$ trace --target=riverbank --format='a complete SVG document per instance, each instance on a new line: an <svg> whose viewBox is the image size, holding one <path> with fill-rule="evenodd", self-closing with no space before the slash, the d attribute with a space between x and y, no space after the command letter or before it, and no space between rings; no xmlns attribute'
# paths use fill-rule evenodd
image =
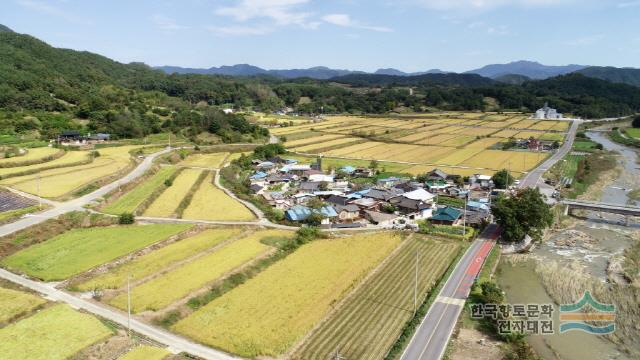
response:
<svg viewBox="0 0 640 360"><path fill-rule="evenodd" d="M586 211L579 213L580 217L561 217L559 222L547 232L544 241L529 254L503 257L498 270L497 282L504 289L509 303L572 303L580 299L586 291L590 291L599 302L615 304L617 311L616 330L612 335L600 336L577 332L557 333L549 336L530 336L526 339L543 359L610 359L623 360L640 358L640 344L637 340L640 329L640 289L639 285L640 245L640 225L637 219L628 219L619 215ZM640 168L638 164L638 156L635 150L614 142L601 132L588 132L587 136L592 140L603 145L605 151L615 153L615 167L598 175L597 180L581 194L579 198L602 201L607 203L639 205L631 190L640 188Z"/></svg>

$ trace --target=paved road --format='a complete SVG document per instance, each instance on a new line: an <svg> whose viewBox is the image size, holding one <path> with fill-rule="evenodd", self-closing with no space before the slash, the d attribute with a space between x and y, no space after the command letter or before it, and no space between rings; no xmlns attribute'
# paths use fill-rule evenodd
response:
<svg viewBox="0 0 640 360"><path fill-rule="evenodd" d="M551 157L546 160L535 169L528 173L521 181L519 187L521 188L536 187L544 174L547 171L566 156L571 150L576 136L577 130L581 122L580 120L574 120L571 126L564 143Z"/></svg>
<svg viewBox="0 0 640 360"><path fill-rule="evenodd" d="M403 354L400 360L437 360L441 358L448 345L451 336L469 293L470 289L486 258L494 245L499 234L497 225L493 224L488 226L478 239L473 242L458 263L428 311Z"/></svg>
<svg viewBox="0 0 640 360"><path fill-rule="evenodd" d="M2 269L0 269L0 277L7 280L43 294L50 300L55 301L63 302L77 309L82 309L99 316L119 324L126 328L128 324L127 315L121 311L112 309L100 304L79 298L60 290L48 284L43 283L30 280ZM186 339L168 332L162 329L149 325L132 318L131 321L131 330L169 347L169 350L175 353L184 352L206 359L217 360L231 360L239 358L211 348L197 344Z"/></svg>
<svg viewBox="0 0 640 360"><path fill-rule="evenodd" d="M25 217L15 222L0 226L0 237L5 236L10 234L59 216L65 213L78 210L82 211L84 206L114 190L119 186L127 183L143 175L152 165L155 158L170 151L169 148L165 150L155 153L146 157L137 167L124 177L116 181L106 185L91 193L76 199L61 203L55 203L47 202L53 205L51 209ZM34 196L29 197L34 198Z"/></svg>

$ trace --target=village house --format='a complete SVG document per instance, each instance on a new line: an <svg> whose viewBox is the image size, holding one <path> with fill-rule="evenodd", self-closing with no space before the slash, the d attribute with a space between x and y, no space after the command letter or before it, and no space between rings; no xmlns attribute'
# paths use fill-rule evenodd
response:
<svg viewBox="0 0 640 360"><path fill-rule="evenodd" d="M336 211L332 206L326 205L319 209L312 209L308 207L300 205L296 205L285 211L285 218L290 221L297 222L301 222L306 220L310 216L314 213L317 213L323 216L321 224L326 225L331 223L332 219L337 217L338 215Z"/></svg>
<svg viewBox="0 0 640 360"><path fill-rule="evenodd" d="M335 205L333 206L338 214L338 220L343 223L348 222L354 222L360 218L360 209L357 205L353 204L349 204L345 205Z"/></svg>
<svg viewBox="0 0 640 360"><path fill-rule="evenodd" d="M386 228L390 228L394 226L396 220L399 219L399 215L384 213L376 211L368 210L364 210L365 218L372 223L381 227Z"/></svg>
<svg viewBox="0 0 640 360"><path fill-rule="evenodd" d="M462 212L460 210L450 207L445 207L443 208L439 208L433 215L430 219L430 222L433 224L454 226L459 225L460 220L462 216Z"/></svg>

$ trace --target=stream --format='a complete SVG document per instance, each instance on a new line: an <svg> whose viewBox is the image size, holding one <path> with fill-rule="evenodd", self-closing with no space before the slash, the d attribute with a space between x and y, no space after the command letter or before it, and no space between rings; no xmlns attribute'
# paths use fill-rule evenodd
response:
<svg viewBox="0 0 640 360"><path fill-rule="evenodd" d="M582 273L605 282L612 276L607 270L611 259L620 258L624 251L637 241L637 233L640 228L637 218L626 218L620 215L594 212L587 212L584 218L576 220L575 225L568 229L556 231L543 243L538 246L526 257L528 261L520 261L512 264L507 261L501 261L498 271L498 282L506 293L507 300L511 303L554 303L547 293L540 278L535 272L535 261L543 263L556 262L576 268ZM566 359L570 360L607 359L625 360L632 359L628 355L621 353L615 344L599 336L576 331L558 334L558 314L556 310L556 334L544 336L540 335L529 336L528 341L539 355L545 359ZM631 190L640 188L640 167L637 153L633 150L609 140L605 133L595 132L588 132L586 136L603 145L604 149L620 153L618 161L623 170L619 177L605 186L600 197L600 201L613 204L640 206L639 202L629 199L628 194Z"/></svg>

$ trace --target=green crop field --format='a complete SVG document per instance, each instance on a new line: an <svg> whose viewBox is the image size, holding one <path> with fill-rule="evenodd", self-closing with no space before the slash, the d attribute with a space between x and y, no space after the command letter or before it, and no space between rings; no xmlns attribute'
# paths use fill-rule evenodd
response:
<svg viewBox="0 0 640 360"><path fill-rule="evenodd" d="M192 225L180 224L161 224L159 225L127 226L105 227L74 229L18 252L4 259L1 264L12 270L17 270L46 281L62 280L152 244L163 240L182 231L189 229Z"/></svg>
<svg viewBox="0 0 640 360"><path fill-rule="evenodd" d="M457 243L442 243L414 237L405 241L401 250L395 253L376 274L375 274L309 337L293 357L297 359L330 359L337 349L347 359L382 359L400 334L404 325L413 315L413 297L415 278L415 257L418 252L421 265L418 277L419 298L418 303L422 302L430 290L444 273L454 258L459 248Z"/></svg>
<svg viewBox="0 0 640 360"><path fill-rule="evenodd" d="M299 340L350 290L391 252L401 243L400 237L391 233L376 233L328 240L317 240L303 246L292 254L271 266L250 280L211 302L177 323L173 329L198 341L246 357L277 356L287 351L289 347Z"/></svg>
<svg viewBox="0 0 640 360"><path fill-rule="evenodd" d="M17 316L27 313L33 309L45 303L45 300L37 296L20 291L13 290L0 287L0 326L4 323L11 320Z"/></svg>
<svg viewBox="0 0 640 360"><path fill-rule="evenodd" d="M175 173L176 169L175 167L163 167L149 179L140 184L131 191L122 196L112 203L104 207L101 211L105 213L117 215L125 212L129 212L133 213L142 203L146 199L161 186L163 186L164 181L169 178Z"/></svg>
<svg viewBox="0 0 640 360"><path fill-rule="evenodd" d="M261 243L261 239L277 236L292 236L291 232L279 230L264 230L232 242L216 250L138 286L132 289L132 308L135 313L147 310L159 310L182 298L188 296L192 291L197 290L218 279L225 274L272 249L271 247ZM109 303L124 310L127 305L127 293L114 297Z"/></svg>
<svg viewBox="0 0 640 360"><path fill-rule="evenodd" d="M126 284L127 279L130 275L132 281L137 281L154 274L158 273L167 267L175 263L189 258L230 238L237 236L242 231L239 229L230 228L228 229L214 229L206 230L194 236L186 238L134 259L119 266L107 272L78 285L77 288L82 291L89 291L95 289L116 289L121 287Z"/></svg>
<svg viewBox="0 0 640 360"><path fill-rule="evenodd" d="M144 345L140 345L133 349L117 360L160 360L166 357L171 354L167 350L162 348Z"/></svg>
<svg viewBox="0 0 640 360"><path fill-rule="evenodd" d="M624 130L628 136L638 139L640 139L640 128L628 128Z"/></svg>
<svg viewBox="0 0 640 360"><path fill-rule="evenodd" d="M66 305L55 305L39 312L27 318L0 329L0 358L7 359L50 360L69 358L84 348L111 336L112 332L97 319L90 315L78 312Z"/></svg>

